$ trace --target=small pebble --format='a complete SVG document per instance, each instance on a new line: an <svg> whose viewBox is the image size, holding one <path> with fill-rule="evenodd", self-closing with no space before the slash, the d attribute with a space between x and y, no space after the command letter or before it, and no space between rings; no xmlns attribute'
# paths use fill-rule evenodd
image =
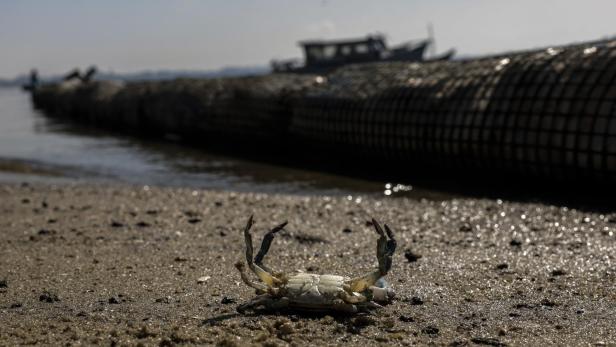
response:
<svg viewBox="0 0 616 347"><path fill-rule="evenodd" d="M123 227L124 225L125 224L116 221L112 221L110 225L111 227L116 228Z"/></svg>
<svg viewBox="0 0 616 347"><path fill-rule="evenodd" d="M500 263L502 264L498 264L496 267L497 270L503 270L508 268L510 266L506 263Z"/></svg>
<svg viewBox="0 0 616 347"><path fill-rule="evenodd" d="M60 301L59 297L56 294L46 291L39 296L39 301L51 303Z"/></svg>
<svg viewBox="0 0 616 347"><path fill-rule="evenodd" d="M287 335L291 334L295 332L295 330L290 322L286 322L278 327L278 332L282 335Z"/></svg>
<svg viewBox="0 0 616 347"><path fill-rule="evenodd" d="M359 327L363 327L371 325L373 325L377 322L373 318L367 315L357 316L353 321L353 326Z"/></svg>
<svg viewBox="0 0 616 347"><path fill-rule="evenodd" d="M485 337L475 337L470 340L474 343L479 345L498 346L496 347L507 346L499 340L495 338Z"/></svg>
<svg viewBox="0 0 616 347"><path fill-rule="evenodd" d="M431 335L438 335L439 331L440 330L436 327L432 326L428 326L424 328L423 327L422 331L424 334Z"/></svg>
<svg viewBox="0 0 616 347"><path fill-rule="evenodd" d="M205 276L201 277L197 279L197 283L204 283L208 281L211 277L212 276Z"/></svg>
<svg viewBox="0 0 616 347"><path fill-rule="evenodd" d="M411 305L423 305L424 303L424 301L419 297L413 296L410 300Z"/></svg>
<svg viewBox="0 0 616 347"><path fill-rule="evenodd" d="M401 315L398 319L403 322L414 322L414 318L410 317L412 316Z"/></svg>
<svg viewBox="0 0 616 347"><path fill-rule="evenodd" d="M468 223L464 223L459 227L459 231L464 232L471 232L473 230L472 226Z"/></svg>
<svg viewBox="0 0 616 347"><path fill-rule="evenodd" d="M229 304L236 303L236 299L230 298L226 296L224 296L221 301L222 304Z"/></svg>
<svg viewBox="0 0 616 347"><path fill-rule="evenodd" d="M422 259L422 255L417 254L412 251L411 249L406 249L404 255L408 262L412 263L418 261L421 257Z"/></svg>
<svg viewBox="0 0 616 347"><path fill-rule="evenodd" d="M45 229L41 229L38 231L38 235L52 235L56 233L54 230Z"/></svg>

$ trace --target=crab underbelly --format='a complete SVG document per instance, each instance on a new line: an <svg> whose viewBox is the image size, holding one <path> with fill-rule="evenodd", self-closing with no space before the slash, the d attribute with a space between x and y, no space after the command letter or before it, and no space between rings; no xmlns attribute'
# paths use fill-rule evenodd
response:
<svg viewBox="0 0 616 347"><path fill-rule="evenodd" d="M286 296L289 300L289 305L297 308L314 309L326 308L339 301L339 294L344 291L343 287L344 283L348 279L342 276L330 275L322 275L303 273L289 277L286 286Z"/></svg>

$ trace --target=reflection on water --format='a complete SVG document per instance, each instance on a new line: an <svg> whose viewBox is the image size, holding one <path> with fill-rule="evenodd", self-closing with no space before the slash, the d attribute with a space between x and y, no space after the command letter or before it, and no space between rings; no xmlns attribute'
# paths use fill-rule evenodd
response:
<svg viewBox="0 0 616 347"><path fill-rule="evenodd" d="M28 95L15 88L0 88L0 181L33 179L46 181L65 180L76 180L114 182L144 185L180 186L239 191L271 192L301 194L319 194L338 195L367 194L421 196L432 195L412 187L388 183L358 179L238 159L189 148L171 143L160 143L120 136L67 124L46 118L32 108Z"/></svg>

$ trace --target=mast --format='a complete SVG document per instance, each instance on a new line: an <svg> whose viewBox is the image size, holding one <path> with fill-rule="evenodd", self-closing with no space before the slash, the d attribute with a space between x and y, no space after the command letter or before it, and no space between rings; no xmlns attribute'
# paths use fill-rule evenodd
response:
<svg viewBox="0 0 616 347"><path fill-rule="evenodd" d="M428 35L428 39L430 42L430 56L432 57L436 56L436 44L433 25L431 22L428 22L427 27Z"/></svg>

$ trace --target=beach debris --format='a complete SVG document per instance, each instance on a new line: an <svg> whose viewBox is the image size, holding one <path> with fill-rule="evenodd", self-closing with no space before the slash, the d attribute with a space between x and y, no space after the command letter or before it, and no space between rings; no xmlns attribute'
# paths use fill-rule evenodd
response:
<svg viewBox="0 0 616 347"><path fill-rule="evenodd" d="M171 297L169 296L165 296L167 297L163 297L155 299L155 302L158 303L162 303L169 304L171 301Z"/></svg>
<svg viewBox="0 0 616 347"><path fill-rule="evenodd" d="M288 319L279 319L274 323L273 327L279 337L292 334L296 331L292 324Z"/></svg>
<svg viewBox="0 0 616 347"><path fill-rule="evenodd" d="M521 241L517 239L512 239L510 242L510 246L515 247L520 247L522 245L522 241Z"/></svg>
<svg viewBox="0 0 616 347"><path fill-rule="evenodd" d="M495 338L487 337L473 337L470 341L478 345L496 346L498 347L502 346L506 346L506 344Z"/></svg>
<svg viewBox="0 0 616 347"><path fill-rule="evenodd" d="M423 305L424 303L424 302L420 297L414 296L409 299L404 300L412 305Z"/></svg>
<svg viewBox="0 0 616 347"><path fill-rule="evenodd" d="M221 301L222 304L231 304L236 302L236 299L227 297L228 296L224 296Z"/></svg>
<svg viewBox="0 0 616 347"><path fill-rule="evenodd" d="M264 237L257 255L253 259L253 245L250 230L254 222L251 215L244 229L244 234L246 246L246 260L249 268L262 282L252 282L245 270L245 264L241 262L236 263L236 267L239 271L243 282L256 290L258 296L246 303L239 305L237 309L240 313L262 309L281 309L288 308L313 311L337 311L349 313L363 312L382 307L379 303L390 303L395 294L392 289L386 286L386 282L381 280L391 269L393 255L396 248L396 241L390 228L386 224L384 228L373 218L371 223L378 235L377 250L378 268L362 276L354 278L327 274L317 274L300 272L289 274L275 271L263 264L263 260L268 251L276 233L282 230L287 225L286 221L270 230Z"/></svg>
<svg viewBox="0 0 616 347"><path fill-rule="evenodd" d="M404 315L400 315L398 319L403 322L413 322L415 321L413 317Z"/></svg>
<svg viewBox="0 0 616 347"><path fill-rule="evenodd" d="M197 283L204 283L208 281L211 277L212 276L203 276L197 279Z"/></svg>
<svg viewBox="0 0 616 347"><path fill-rule="evenodd" d="M508 269L509 265L506 263L501 263L497 265L496 265L495 269L500 270L504 270Z"/></svg>
<svg viewBox="0 0 616 347"><path fill-rule="evenodd" d="M410 249L406 249L404 255L407 260L409 263L416 262L423 256L414 252L409 248Z"/></svg>
<svg viewBox="0 0 616 347"><path fill-rule="evenodd" d="M460 225L459 230L461 232L472 232L473 230L473 228L470 223L462 223L464 224Z"/></svg>
<svg viewBox="0 0 616 347"><path fill-rule="evenodd" d="M48 291L44 291L39 297L39 301L44 302L51 303L60 301L60 300L57 294Z"/></svg>
<svg viewBox="0 0 616 347"><path fill-rule="evenodd" d="M116 221L112 221L110 224L111 227L115 228L119 228L124 226L124 224L120 222Z"/></svg>
<svg viewBox="0 0 616 347"><path fill-rule="evenodd" d="M45 229L40 229L37 234L40 235L51 235L56 234L56 232L55 230Z"/></svg>
<svg viewBox="0 0 616 347"><path fill-rule="evenodd" d="M439 334L439 330L437 327L430 325L429 325L422 329L422 333L429 335L437 335Z"/></svg>

